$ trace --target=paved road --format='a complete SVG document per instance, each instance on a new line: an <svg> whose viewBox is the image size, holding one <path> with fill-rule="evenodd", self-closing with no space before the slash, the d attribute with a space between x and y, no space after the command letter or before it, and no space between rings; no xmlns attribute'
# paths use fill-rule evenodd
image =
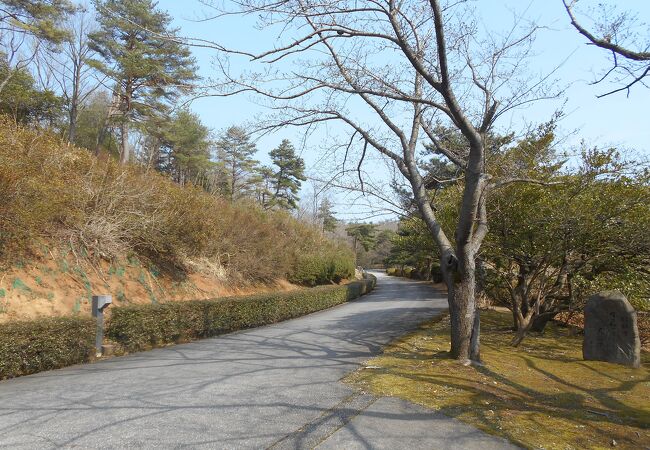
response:
<svg viewBox="0 0 650 450"><path fill-rule="evenodd" d="M0 448L196 448L410 448L479 448L483 450L509 447L505 442L485 435L460 422L396 399L378 398L359 393L338 381L362 362L380 351L382 345L445 308L446 300L425 284L381 276L375 292L355 302L287 322L201 341L0 382Z"/></svg>

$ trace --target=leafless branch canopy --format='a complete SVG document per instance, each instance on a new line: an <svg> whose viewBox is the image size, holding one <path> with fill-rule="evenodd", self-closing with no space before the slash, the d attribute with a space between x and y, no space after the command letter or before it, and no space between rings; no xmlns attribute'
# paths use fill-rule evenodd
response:
<svg viewBox="0 0 650 450"><path fill-rule="evenodd" d="M642 38L636 38L632 29L637 20L628 13L617 14L601 5L603 18L595 23L596 31L590 31L578 21L574 9L577 0L562 0L573 27L588 40L590 44L610 52L612 57L612 67L592 84L597 84L611 78L613 82L622 85L603 94L598 95L599 98L616 93L625 91L629 97L631 87L638 84L648 87L646 80L650 73L650 41L647 34ZM632 49L634 45L638 49Z"/></svg>
<svg viewBox="0 0 650 450"><path fill-rule="evenodd" d="M435 0L400 1L392 0L235 0L236 10L224 10L217 3L205 0L204 4L211 8L210 18L222 18L234 14L258 18L258 25L270 35L277 36L272 47L254 51L213 44L212 48L221 48L215 62L219 75L203 94L207 96L229 96L247 93L264 102L272 112L260 125L259 132L266 132L289 126L313 126L340 123L350 130L350 144L363 149L372 149L390 159L412 187L415 199L441 250L451 249L450 241L440 228L432 208L415 150L424 143L432 143L436 153L452 162L465 172L471 193L463 201L469 213L459 226L456 239L466 239L477 248L484 235L482 214L488 179L485 164L486 141L497 119L513 109L538 99L555 98L560 92L553 87L552 73L539 77L530 77L524 69L539 27L514 14L511 28L488 32L480 26L468 0L439 1ZM448 146L445 133L450 127L460 132L465 139L466 149ZM231 59L242 56L259 69L237 72ZM361 173L363 157L356 170Z"/></svg>

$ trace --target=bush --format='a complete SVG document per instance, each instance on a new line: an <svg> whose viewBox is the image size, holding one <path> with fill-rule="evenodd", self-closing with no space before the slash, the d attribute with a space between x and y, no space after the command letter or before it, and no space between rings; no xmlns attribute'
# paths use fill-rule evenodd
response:
<svg viewBox="0 0 650 450"><path fill-rule="evenodd" d="M439 283L444 281L444 278L443 273L441 267L439 263L433 263L431 267L431 280L435 283Z"/></svg>
<svg viewBox="0 0 650 450"><path fill-rule="evenodd" d="M337 283L344 279L349 279L355 274L354 258L353 254L346 248L341 247L333 250L316 253L313 252L302 255L297 258L296 264L291 273L288 274L288 280L294 283L303 285L312 286L330 283Z"/></svg>
<svg viewBox="0 0 650 450"><path fill-rule="evenodd" d="M114 308L107 329L107 337L118 343L125 349L132 352L171 343L179 343L278 322L307 314L334 306L354 299L373 290L377 280L371 274L368 278L340 286L325 286L289 292L261 294L242 297L233 297L201 301L177 302L154 305L143 305Z"/></svg>
<svg viewBox="0 0 650 450"><path fill-rule="evenodd" d="M96 327L95 320L91 318L71 317L64 317L12 322L0 325L0 379L10 378L63 367L88 361L94 351Z"/></svg>

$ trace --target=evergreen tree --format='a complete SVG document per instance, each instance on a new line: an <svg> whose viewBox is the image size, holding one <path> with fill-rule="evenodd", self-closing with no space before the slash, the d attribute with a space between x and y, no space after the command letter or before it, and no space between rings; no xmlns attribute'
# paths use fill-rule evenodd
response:
<svg viewBox="0 0 650 450"><path fill-rule="evenodd" d="M317 217L322 226L323 231L327 232L331 232L335 231L338 223L338 219L333 215L332 204L329 199L325 198L320 204L318 208Z"/></svg>
<svg viewBox="0 0 650 450"><path fill-rule="evenodd" d="M74 5L68 0L2 0L0 3L0 20L3 24L3 30L7 30L10 27L15 29L15 31L30 34L38 38L57 43L61 42L67 35L66 30L61 26L61 22L67 14L72 13L75 9Z"/></svg>
<svg viewBox="0 0 650 450"><path fill-rule="evenodd" d="M88 97L81 106L76 121L76 130L73 141L75 145L86 148L91 151L98 156L102 150L114 155L118 155L119 151L116 137L109 125L109 111L111 104L110 95L105 91L97 91Z"/></svg>
<svg viewBox="0 0 650 450"><path fill-rule="evenodd" d="M273 163L277 168L271 181L273 196L270 206L277 206L284 209L293 209L297 208L298 194L301 185L301 181L305 181L304 169L305 167L303 159L296 155L294 147L289 141L284 139L278 147L269 153Z"/></svg>
<svg viewBox="0 0 650 450"><path fill-rule="evenodd" d="M99 30L89 36L91 49L97 52L102 59L92 61L93 66L116 83L114 90L114 108L118 111L121 139L121 163L129 162L130 154L128 141L130 124L157 113L164 114L170 102L191 89L190 83L196 79L196 65L188 47L172 38L178 33L176 29L170 28L171 18L168 14L156 8L156 3L151 0L94 0L98 14Z"/></svg>
<svg viewBox="0 0 650 450"><path fill-rule="evenodd" d="M52 90L41 90L37 88L34 78L26 69L12 69L6 64L0 63L0 79L7 77L8 71L12 73L4 87L0 92L0 113L8 115L13 118L16 122L34 124L39 124L53 127L61 117L63 112L62 100Z"/></svg>
<svg viewBox="0 0 650 450"><path fill-rule="evenodd" d="M358 259L359 244L366 252L375 247L377 239L376 234L377 230L375 224L361 224L352 224L346 228L347 235L353 238L353 248L355 255L355 259Z"/></svg>
<svg viewBox="0 0 650 450"><path fill-rule="evenodd" d="M202 124L199 117L188 110L184 109L178 112L171 120L163 134L163 147L167 152L169 164L169 170L175 181L183 184L188 181L198 183L210 169L212 165L209 148L210 144L209 136L210 132L208 128Z"/></svg>
<svg viewBox="0 0 650 450"><path fill-rule="evenodd" d="M270 167L262 166L256 170L256 174L252 176L253 188L255 200L265 209L272 207L273 193L273 185L274 171Z"/></svg>
<svg viewBox="0 0 650 450"><path fill-rule="evenodd" d="M255 175L258 163L253 157L257 150L255 144L251 142L247 134L243 128L235 126L231 126L221 136L216 145L217 149L219 180L219 189L220 193L232 201L242 197L250 195L253 188L256 183Z"/></svg>

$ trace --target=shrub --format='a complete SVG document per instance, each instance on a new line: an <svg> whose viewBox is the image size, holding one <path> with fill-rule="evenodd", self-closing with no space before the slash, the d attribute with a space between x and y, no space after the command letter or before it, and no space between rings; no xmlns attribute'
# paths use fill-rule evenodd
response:
<svg viewBox="0 0 650 450"><path fill-rule="evenodd" d="M142 305L114 308L107 329L107 337L120 344L128 351L137 351L170 343L184 342L253 327L274 323L300 316L331 307L354 299L373 290L377 279L371 275L367 278L339 286L325 286L289 292L261 294L242 297L230 297L205 301L173 302L154 305Z"/></svg>
<svg viewBox="0 0 650 450"><path fill-rule="evenodd" d="M437 262L432 264L431 269L431 278L434 283L439 283L444 281L444 278L440 263L437 263Z"/></svg>
<svg viewBox="0 0 650 450"><path fill-rule="evenodd" d="M354 262L354 256L350 250L342 248L337 248L327 251L314 252L314 250L298 257L294 268L288 275L288 280L294 283L310 286L331 283L337 283L344 279L348 279L352 277L355 271Z"/></svg>
<svg viewBox="0 0 650 450"><path fill-rule="evenodd" d="M0 325L0 379L10 378L63 367L88 361L94 351L96 325L94 319L77 317L62 317L13 322Z"/></svg>

